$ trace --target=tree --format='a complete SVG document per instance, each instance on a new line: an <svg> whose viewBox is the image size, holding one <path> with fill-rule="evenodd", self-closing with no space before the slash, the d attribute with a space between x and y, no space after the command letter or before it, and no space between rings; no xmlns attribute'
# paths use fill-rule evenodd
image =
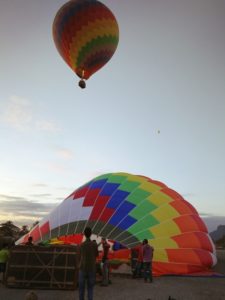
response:
<svg viewBox="0 0 225 300"><path fill-rule="evenodd" d="M28 233L29 232L28 225L23 225L21 229L20 228L19 237L21 237Z"/></svg>
<svg viewBox="0 0 225 300"><path fill-rule="evenodd" d="M1 223L0 226L0 234L3 236L7 237L11 237L17 239L20 231L20 228L15 225L14 225L12 221L6 221L5 223Z"/></svg>

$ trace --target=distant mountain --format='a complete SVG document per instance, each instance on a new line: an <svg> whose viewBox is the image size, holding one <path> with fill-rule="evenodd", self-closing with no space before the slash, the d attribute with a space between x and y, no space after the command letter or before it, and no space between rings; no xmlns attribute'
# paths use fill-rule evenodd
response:
<svg viewBox="0 0 225 300"><path fill-rule="evenodd" d="M216 230L210 233L210 235L214 242L215 242L221 239L225 236L225 225L219 225Z"/></svg>

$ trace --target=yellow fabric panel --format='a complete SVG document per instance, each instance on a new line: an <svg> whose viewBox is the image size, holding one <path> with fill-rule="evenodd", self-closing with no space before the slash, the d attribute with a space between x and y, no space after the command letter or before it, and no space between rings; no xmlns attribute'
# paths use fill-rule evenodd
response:
<svg viewBox="0 0 225 300"><path fill-rule="evenodd" d="M179 247L175 241L168 237L164 237L166 238L158 238L149 240L149 242L154 248L155 249L162 249L160 248L164 249L166 248L167 249L175 249L179 248Z"/></svg>
<svg viewBox="0 0 225 300"><path fill-rule="evenodd" d="M158 238L159 237L168 237L180 234L181 232L179 228L173 221L174 220L169 220L169 221L161 223L155 226L151 227L152 228L148 230L153 234L153 236Z"/></svg>
<svg viewBox="0 0 225 300"><path fill-rule="evenodd" d="M153 257L153 261L166 262L168 262L168 257L166 251L162 249L158 249L154 251Z"/></svg>
<svg viewBox="0 0 225 300"><path fill-rule="evenodd" d="M71 62L76 62L78 54L81 48L85 46L87 43L93 39L97 38L97 37L106 35L106 31L108 36L109 35L116 36L118 35L118 29L117 24L115 21L107 19L98 19L93 22L89 22L87 26L83 26L81 30L76 32L76 35L74 36L70 45L70 54ZM73 65L73 67L77 67L75 66Z"/></svg>
<svg viewBox="0 0 225 300"><path fill-rule="evenodd" d="M132 175L128 176L127 180L133 182L137 182L142 184L142 183L146 182L147 179L143 177L141 177L137 175Z"/></svg>
<svg viewBox="0 0 225 300"><path fill-rule="evenodd" d="M154 210L151 214L153 216L159 221L162 222L166 220L175 218L176 217L180 216L180 215L173 207L168 204L165 204Z"/></svg>
<svg viewBox="0 0 225 300"><path fill-rule="evenodd" d="M112 175L119 176L124 176L128 177L131 175L128 173L123 172L119 172L114 174L112 172Z"/></svg>
<svg viewBox="0 0 225 300"><path fill-rule="evenodd" d="M147 198L146 199L150 202L154 204L159 207L160 206L162 205L170 202L174 200L169 196L159 191L160 192L156 192L151 195Z"/></svg>
<svg viewBox="0 0 225 300"><path fill-rule="evenodd" d="M143 189L148 192L153 193L162 189L161 187L157 185L147 181L145 181L145 182L141 184L140 188Z"/></svg>

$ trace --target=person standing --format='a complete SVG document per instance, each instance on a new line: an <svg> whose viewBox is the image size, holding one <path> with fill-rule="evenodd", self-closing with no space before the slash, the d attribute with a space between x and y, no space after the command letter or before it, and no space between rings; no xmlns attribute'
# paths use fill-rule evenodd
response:
<svg viewBox="0 0 225 300"><path fill-rule="evenodd" d="M88 300L93 300L93 291L95 282L96 270L96 258L98 254L97 244L92 242L90 239L92 232L91 228L90 227L86 227L84 231L84 233L86 240L81 244L80 249L79 275L78 284L79 282L79 300L84 300L85 292L85 285L87 282L87 286Z"/></svg>
<svg viewBox="0 0 225 300"><path fill-rule="evenodd" d="M133 278L138 278L136 277L141 278L142 276L143 260L143 242L142 244L136 247L137 251L137 260L134 271Z"/></svg>
<svg viewBox="0 0 225 300"><path fill-rule="evenodd" d="M102 238L101 244L102 244L103 253L102 260L102 274L103 278L101 286L108 286L109 282L109 270L108 255L110 247L110 246L105 238Z"/></svg>
<svg viewBox="0 0 225 300"><path fill-rule="evenodd" d="M31 236L29 236L28 240L25 245L30 246L34 246L33 241L33 237Z"/></svg>
<svg viewBox="0 0 225 300"><path fill-rule="evenodd" d="M153 281L152 274L152 263L154 248L149 244L147 239L144 239L143 242L143 258L144 276L144 281L147 282L148 278L151 283Z"/></svg>
<svg viewBox="0 0 225 300"><path fill-rule="evenodd" d="M3 244L3 248L0 251L0 273L4 274L2 276L2 282L5 283L5 277L6 267L9 257L9 252L7 244Z"/></svg>

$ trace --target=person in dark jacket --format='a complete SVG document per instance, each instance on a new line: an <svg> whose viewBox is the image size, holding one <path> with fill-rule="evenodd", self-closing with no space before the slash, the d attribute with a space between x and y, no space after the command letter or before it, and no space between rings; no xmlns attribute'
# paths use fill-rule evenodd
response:
<svg viewBox="0 0 225 300"><path fill-rule="evenodd" d="M81 244L80 249L79 273L79 300L84 300L85 292L85 285L87 282L87 286L88 300L93 300L93 291L95 282L96 270L96 258L98 254L97 244L90 240L91 235L92 231L90 227L86 227L84 231L84 234L86 238L86 240Z"/></svg>
<svg viewBox="0 0 225 300"><path fill-rule="evenodd" d="M103 253L102 260L102 274L103 278L101 286L108 286L109 282L109 266L108 255L110 247L110 246L105 238L102 238L101 244L102 244Z"/></svg>

